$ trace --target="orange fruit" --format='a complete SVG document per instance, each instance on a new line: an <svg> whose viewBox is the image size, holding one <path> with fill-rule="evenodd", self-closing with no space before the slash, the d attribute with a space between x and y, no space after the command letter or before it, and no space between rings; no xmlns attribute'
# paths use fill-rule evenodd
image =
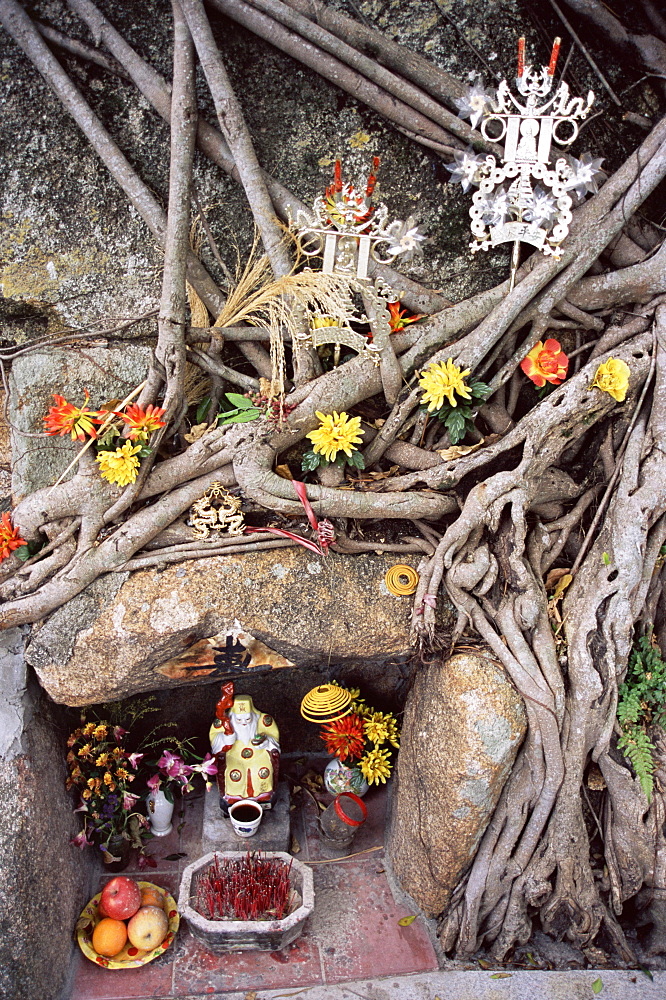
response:
<svg viewBox="0 0 666 1000"><path fill-rule="evenodd" d="M106 916L95 926L92 937L92 946L97 954L107 957L112 957L118 954L125 946L127 939L127 926L123 921L112 918Z"/></svg>
<svg viewBox="0 0 666 1000"><path fill-rule="evenodd" d="M162 909L164 908L164 899L161 893L157 887L141 887L141 907L148 905L156 906Z"/></svg>

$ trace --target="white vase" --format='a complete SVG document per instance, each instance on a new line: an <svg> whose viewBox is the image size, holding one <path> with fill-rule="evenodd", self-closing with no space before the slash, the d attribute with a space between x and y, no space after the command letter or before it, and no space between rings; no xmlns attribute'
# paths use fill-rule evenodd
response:
<svg viewBox="0 0 666 1000"><path fill-rule="evenodd" d="M365 795L368 790L368 785L358 767L347 765L335 757L326 765L324 772L324 783L327 790L334 795L346 792L352 792L361 797Z"/></svg>
<svg viewBox="0 0 666 1000"><path fill-rule="evenodd" d="M161 789L152 789L147 798L148 810L148 814L151 830L154 836L159 837L167 836L172 830L172 817L174 809L174 803L169 801L164 793Z"/></svg>

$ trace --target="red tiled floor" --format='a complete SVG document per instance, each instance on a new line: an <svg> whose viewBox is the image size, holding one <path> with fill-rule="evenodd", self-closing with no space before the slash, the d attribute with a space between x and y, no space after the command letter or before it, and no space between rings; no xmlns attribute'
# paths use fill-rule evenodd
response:
<svg viewBox="0 0 666 1000"><path fill-rule="evenodd" d="M244 989L253 990L316 985L322 983L321 966L318 947L306 930L300 938L282 952L237 952L224 955L214 955L209 952L187 932L182 935L176 954L174 976L174 996L202 993L221 993Z"/></svg>
<svg viewBox="0 0 666 1000"><path fill-rule="evenodd" d="M410 911L394 903L380 857L315 866L315 910L311 918L310 933L320 944L326 982L335 982L438 969L438 962L427 932L418 919L405 928L397 922Z"/></svg>

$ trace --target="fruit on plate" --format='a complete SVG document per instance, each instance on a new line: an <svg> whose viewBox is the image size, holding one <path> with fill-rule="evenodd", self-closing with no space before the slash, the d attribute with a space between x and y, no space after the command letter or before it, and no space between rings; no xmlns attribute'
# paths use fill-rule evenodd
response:
<svg viewBox="0 0 666 1000"><path fill-rule="evenodd" d="M96 953L105 957L113 957L123 950L128 938L128 932L126 924L121 920L105 917L94 927L92 938L92 946Z"/></svg>
<svg viewBox="0 0 666 1000"><path fill-rule="evenodd" d="M127 933L131 944L138 948L148 950L158 947L166 936L168 929L168 917L161 907L147 905L140 908L129 921L127 927Z"/></svg>
<svg viewBox="0 0 666 1000"><path fill-rule="evenodd" d="M164 909L164 898L158 887L151 885L141 887L141 907L151 905Z"/></svg>
<svg viewBox="0 0 666 1000"><path fill-rule="evenodd" d="M115 876L103 888L100 899L101 905L108 916L120 920L124 920L133 916L141 905L141 891L136 881L125 876Z"/></svg>

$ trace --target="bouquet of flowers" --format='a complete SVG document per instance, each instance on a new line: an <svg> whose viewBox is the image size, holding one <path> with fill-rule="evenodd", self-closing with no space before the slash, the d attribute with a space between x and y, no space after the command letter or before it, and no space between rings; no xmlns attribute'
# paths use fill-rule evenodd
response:
<svg viewBox="0 0 666 1000"><path fill-rule="evenodd" d="M394 752L399 746L399 731L396 717L391 713L382 713L369 706L361 696L359 689L343 689L348 691L352 698L351 712L323 726L320 735L329 753L342 762L350 761L369 785L385 783L392 771Z"/></svg>
<svg viewBox="0 0 666 1000"><path fill-rule="evenodd" d="M75 811L83 813L84 828L71 842L82 849L95 843L89 836L93 834L101 849L109 854L109 841L117 835L141 847L141 828L147 828L147 819L134 808L140 796L129 789L137 777L137 765L140 754L131 753L122 745L128 731L105 720L88 722L84 721L68 738L67 766L68 770L67 789L76 788L79 793L79 803Z"/></svg>

